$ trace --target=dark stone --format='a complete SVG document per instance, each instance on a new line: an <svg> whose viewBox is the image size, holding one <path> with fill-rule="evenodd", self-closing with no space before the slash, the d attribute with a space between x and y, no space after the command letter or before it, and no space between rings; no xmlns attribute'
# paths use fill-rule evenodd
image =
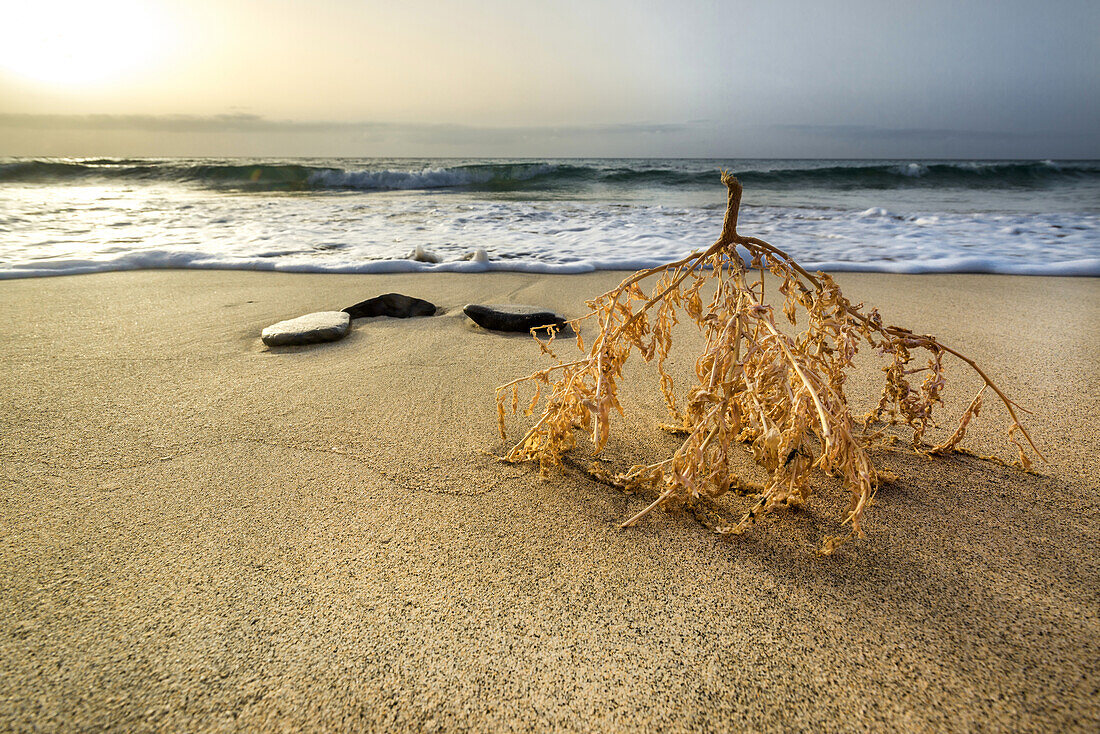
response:
<svg viewBox="0 0 1100 734"><path fill-rule="evenodd" d="M342 310L353 319L357 318L387 316L401 318L432 316L436 313L436 306L428 301L396 293L390 293L368 299Z"/></svg>
<svg viewBox="0 0 1100 734"><path fill-rule="evenodd" d="M565 318L559 314L536 306L513 304L469 304L462 309L468 317L480 326L487 329L510 332L527 332L533 328L555 325L561 328L565 323Z"/></svg>

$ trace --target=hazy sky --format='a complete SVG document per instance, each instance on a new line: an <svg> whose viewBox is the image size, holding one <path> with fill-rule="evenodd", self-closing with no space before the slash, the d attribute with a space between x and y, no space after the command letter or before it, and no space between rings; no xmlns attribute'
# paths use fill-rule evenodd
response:
<svg viewBox="0 0 1100 734"><path fill-rule="evenodd" d="M401 0L28 0L6 3L0 55L0 155L697 156L708 157L1100 157L1100 1L910 0L663 2L604 0L568 2Z"/></svg>

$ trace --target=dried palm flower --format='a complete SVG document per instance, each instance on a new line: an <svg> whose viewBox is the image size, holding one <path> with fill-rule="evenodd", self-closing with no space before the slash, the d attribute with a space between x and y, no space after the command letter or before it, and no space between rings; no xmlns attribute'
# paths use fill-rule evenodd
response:
<svg viewBox="0 0 1100 734"><path fill-rule="evenodd" d="M1041 457L1015 411L1020 407L1007 397L975 362L932 337L883 323L878 311L848 302L830 275L805 271L785 252L757 238L740 236L735 229L743 190L737 179L723 172L729 198L721 235L712 246L675 262L637 272L606 293L588 302L589 314L571 322L583 358L565 363L553 353L554 330L539 345L557 364L496 388L500 435L505 440L506 399L514 415L519 409L519 386L533 385L534 393L524 414L531 415L542 405L541 416L502 458L509 462L538 461L543 476L576 446L578 427L589 433L597 454L608 442L612 411L624 412L618 397L624 362L636 350L646 362L656 361L660 387L675 424L666 427L687 437L670 458L601 477L624 489L652 491L658 497L647 507L622 524L631 527L658 506L689 505L733 490L759 499L738 522L716 526L719 533L739 534L768 511L780 505L804 503L810 496L810 477L814 468L841 479L851 495L845 521L852 529L847 537L861 536L861 518L881 479L869 456L869 449L884 436L867 428L878 419L907 425L912 431L912 447L930 456L955 451L971 419L978 414L985 389L990 388L1006 407L1012 421L1008 438L1018 448L1018 464L1026 470L1032 464L1016 433ZM969 365L985 384L960 419L957 431L943 444L929 447L923 440L945 385L943 359L948 354ZM880 401L872 412L858 420L851 415L844 387L858 349L863 342L890 360ZM695 381L681 404L675 398L673 380L664 367L672 345L672 330L683 313L701 329L706 343L695 364ZM784 317L794 326L802 313L807 326L793 337L776 326L774 307L764 301L764 272L777 276ZM731 471L731 452L743 443L769 478L764 486L743 480ZM586 350L579 326L588 319L598 321L598 332ZM829 554L847 538L827 537L821 550ZM912 366L922 351L926 365ZM918 373L925 373L920 385L912 382ZM715 291L704 301L704 287Z"/></svg>

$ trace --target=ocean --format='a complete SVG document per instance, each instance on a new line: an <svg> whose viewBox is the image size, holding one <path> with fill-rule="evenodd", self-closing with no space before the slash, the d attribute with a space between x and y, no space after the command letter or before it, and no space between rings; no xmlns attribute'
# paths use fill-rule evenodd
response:
<svg viewBox="0 0 1100 734"><path fill-rule="evenodd" d="M650 267L712 244L720 231L726 197L718 172L728 169L745 184L738 230L783 248L809 269L905 273L958 272L1100 276L1100 161L731 160L705 159L40 159L0 158L0 279L150 268L211 268L344 273L507 270L560 273ZM416 251L430 253L436 264L409 259Z"/></svg>

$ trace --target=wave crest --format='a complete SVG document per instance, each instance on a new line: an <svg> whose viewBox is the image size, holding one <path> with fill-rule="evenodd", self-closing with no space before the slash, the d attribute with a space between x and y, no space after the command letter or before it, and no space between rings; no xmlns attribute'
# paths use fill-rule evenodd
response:
<svg viewBox="0 0 1100 734"><path fill-rule="evenodd" d="M490 163L447 166L415 165L405 168L340 167L293 162L239 162L117 159L62 160L40 159L0 162L0 182L61 182L91 179L121 179L184 182L214 188L234 188L250 190L398 190L452 188L500 190L523 189L534 190L583 185L587 183L633 187L717 186L721 162L699 162L698 168L630 165L628 161L551 162L547 161ZM810 186L827 189L882 189L916 187L1031 188L1085 181L1100 181L1100 166L1095 162L1022 161L1018 162L919 162L816 165L788 168L739 168L735 160L726 166L746 184L788 189Z"/></svg>

